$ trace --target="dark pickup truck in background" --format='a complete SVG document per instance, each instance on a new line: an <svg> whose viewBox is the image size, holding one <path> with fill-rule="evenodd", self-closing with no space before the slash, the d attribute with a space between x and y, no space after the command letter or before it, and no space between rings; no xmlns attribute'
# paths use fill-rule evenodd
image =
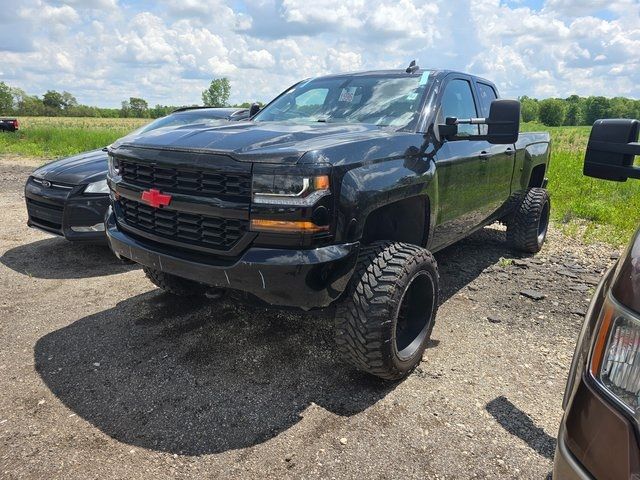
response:
<svg viewBox="0 0 640 480"><path fill-rule="evenodd" d="M335 332L338 351L348 364L385 379L400 379L418 364L432 331L439 300L439 274L432 253L499 219L507 225L507 239L518 250L533 253L541 249L548 227L550 204L545 188L550 144L548 133L519 133L519 102L498 99L496 87L487 80L452 71L421 70L412 64L408 69L327 76L304 81L287 90L248 121L220 126L149 132L114 143L109 150L109 176L112 204L106 223L107 237L115 255L141 263L152 282L169 292L186 295L230 293L243 298L255 297L269 304L310 310L336 303Z"/></svg>
<svg viewBox="0 0 640 480"><path fill-rule="evenodd" d="M19 120L15 118L0 118L0 131L5 131L14 132L18 130L19 128Z"/></svg>

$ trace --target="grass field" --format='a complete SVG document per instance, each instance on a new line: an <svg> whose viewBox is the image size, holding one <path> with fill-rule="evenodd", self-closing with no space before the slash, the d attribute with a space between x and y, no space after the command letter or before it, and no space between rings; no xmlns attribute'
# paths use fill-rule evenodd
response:
<svg viewBox="0 0 640 480"><path fill-rule="evenodd" d="M551 166L549 172L549 190L552 196L552 214L556 224L567 232L588 240L600 240L616 245L626 244L638 223L638 213L640 209L640 181L631 181L620 183L587 178L582 175L582 168L590 127L547 127L537 124L522 124L523 131L550 131L553 139ZM105 146L149 121L142 119L21 117L21 130L16 134L8 133L0 134L0 154L7 154L40 157L43 161Z"/></svg>
<svg viewBox="0 0 640 480"><path fill-rule="evenodd" d="M52 159L106 146L135 129L149 122L149 119L122 118L81 118L59 117L20 117L20 128L18 132L0 134L0 154L12 154Z"/></svg>
<svg viewBox="0 0 640 480"><path fill-rule="evenodd" d="M640 181L632 180L623 183L601 180L585 177L582 173L585 151L591 127L548 127L538 124L523 124L523 131L550 131L552 138L552 159L548 174L549 182L549 190L552 197L552 215L557 224L567 232L588 240L599 240L615 245L622 245L627 243L638 225L640 208Z"/></svg>

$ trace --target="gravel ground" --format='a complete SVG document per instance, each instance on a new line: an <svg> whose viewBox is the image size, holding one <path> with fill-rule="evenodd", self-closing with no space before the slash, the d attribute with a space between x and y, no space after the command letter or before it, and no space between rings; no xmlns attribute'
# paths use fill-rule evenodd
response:
<svg viewBox="0 0 640 480"><path fill-rule="evenodd" d="M594 285L617 253L602 244L585 246L553 230L542 253L530 258L516 256L504 245L504 231L490 227L436 255L441 270L443 297L431 343L415 373L399 384L385 384L338 364L332 344L331 313L299 314L211 300L187 301L172 298L152 286L137 267L120 265L106 248L76 245L27 228L22 187L30 168L0 159L0 397L0 478L173 478L178 477L277 478L545 478L551 468L565 382L576 337Z"/></svg>

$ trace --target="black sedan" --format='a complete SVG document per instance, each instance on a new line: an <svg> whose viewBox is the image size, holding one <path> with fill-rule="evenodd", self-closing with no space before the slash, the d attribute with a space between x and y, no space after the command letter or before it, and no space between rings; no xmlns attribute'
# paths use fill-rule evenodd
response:
<svg viewBox="0 0 640 480"><path fill-rule="evenodd" d="M109 191L106 181L108 166L106 148L87 152L52 162L35 170L26 182L25 195L28 214L28 225L66 238L71 241L105 242L103 221L109 202ZM248 118L250 110L233 108L207 108L196 107L179 109L167 116L156 120L132 133L141 134L155 129L216 121L236 121Z"/></svg>

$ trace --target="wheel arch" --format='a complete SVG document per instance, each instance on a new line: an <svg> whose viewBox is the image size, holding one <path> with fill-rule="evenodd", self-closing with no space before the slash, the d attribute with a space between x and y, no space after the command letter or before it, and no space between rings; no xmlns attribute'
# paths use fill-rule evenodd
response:
<svg viewBox="0 0 640 480"><path fill-rule="evenodd" d="M428 242L431 223L431 202L428 195L424 194L401 199L381 206L371 211L364 220L360 240L367 244L379 240L387 240L413 244L420 246L426 246Z"/></svg>

